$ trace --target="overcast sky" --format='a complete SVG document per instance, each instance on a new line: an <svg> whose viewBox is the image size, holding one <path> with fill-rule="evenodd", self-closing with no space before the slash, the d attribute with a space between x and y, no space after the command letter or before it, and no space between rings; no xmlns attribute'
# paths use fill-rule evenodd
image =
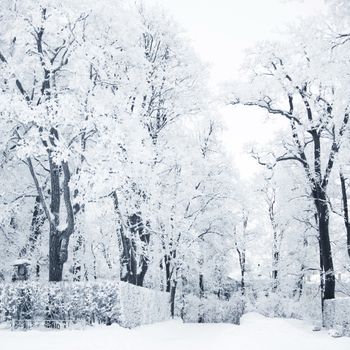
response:
<svg viewBox="0 0 350 350"><path fill-rule="evenodd" d="M323 4L323 0L287 1L289 0L146 0L146 2L157 2L167 9L174 18L183 28L201 59L210 65L211 77L211 85L215 86L226 80L240 79L240 66L244 58L245 50L254 45L257 41L273 39L278 37L280 32L300 17L305 18L314 15ZM248 176L258 168L255 162L246 154L247 144L256 143L265 143L274 136L274 130L278 129L274 119L267 120L265 113L258 110L239 107L226 107L221 110L226 123L226 129L224 133L224 142L227 149L232 155L233 161L243 177Z"/></svg>

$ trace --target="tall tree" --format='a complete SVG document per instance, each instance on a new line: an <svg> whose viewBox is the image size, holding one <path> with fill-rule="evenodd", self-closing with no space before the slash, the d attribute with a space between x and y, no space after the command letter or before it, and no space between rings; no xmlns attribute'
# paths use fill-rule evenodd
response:
<svg viewBox="0 0 350 350"><path fill-rule="evenodd" d="M348 64L341 57L331 55L331 44L324 33L315 28L307 29L302 27L299 35L292 36L289 46L273 43L259 47L259 53L253 54L253 59L249 60L251 74L249 83L241 85L231 102L233 105L238 103L248 106L256 106L285 120L289 126L289 137L283 141L284 153L273 158L272 165L284 161L290 161L297 162L303 168L309 188L310 195L314 202L317 218L320 240L320 248L325 279L325 288L324 299L334 299L335 281L329 226L329 206L327 192L330 179L342 141L347 132L349 121L349 113L348 96L342 88L347 83L341 71L349 69ZM328 67L329 72L333 73L325 74L323 67ZM314 38L312 43L310 37Z"/></svg>

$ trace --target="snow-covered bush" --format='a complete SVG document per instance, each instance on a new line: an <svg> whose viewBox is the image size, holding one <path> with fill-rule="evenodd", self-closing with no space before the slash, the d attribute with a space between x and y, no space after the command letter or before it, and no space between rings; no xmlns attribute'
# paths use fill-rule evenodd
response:
<svg viewBox="0 0 350 350"><path fill-rule="evenodd" d="M0 313L2 319L19 321L28 320L51 320L53 325L54 321L72 321L83 320L91 323L96 322L103 323L118 322L120 319L120 296L118 283L107 282L95 283L76 283L72 284L58 283L41 284L36 282L18 282L14 283L0 285Z"/></svg>
<svg viewBox="0 0 350 350"><path fill-rule="evenodd" d="M24 284L20 283L10 284L0 285L0 314L2 320L12 320L23 321L31 319L38 314L44 314L44 309L42 306L42 300L43 294L41 289L34 283Z"/></svg>
<svg viewBox="0 0 350 350"><path fill-rule="evenodd" d="M133 285L128 283L120 282L121 302L121 310L122 314L121 325L130 328L145 324L163 321L170 318L170 314L169 293L167 293Z"/></svg>
<svg viewBox="0 0 350 350"><path fill-rule="evenodd" d="M350 298L349 297L345 298L341 298L337 299L325 300L324 305L324 324L326 328L333 329L339 329L343 335L350 336Z"/></svg>
<svg viewBox="0 0 350 350"><path fill-rule="evenodd" d="M219 322L227 323L240 324L240 319L244 311L244 301L239 294L231 296L230 300L224 300L218 299L218 297L214 295L209 295L202 298L192 295L188 295L184 297L182 315L184 322L221 323Z"/></svg>
<svg viewBox="0 0 350 350"><path fill-rule="evenodd" d="M53 283L43 284L36 282L19 282L7 284L0 284L0 319L6 321L14 321L16 327L29 327L34 323L41 322L53 328L59 322L70 322L103 323L107 324L116 323L129 328L141 325L165 320L170 318L169 294L166 293L132 285L124 282L108 281L97 282Z"/></svg>
<svg viewBox="0 0 350 350"><path fill-rule="evenodd" d="M105 281L98 283L75 283L63 285L58 283L49 285L47 294L49 298L46 302L48 306L47 314L50 318L68 320L85 320L90 323L98 322L99 323L105 323L118 322L120 319L120 295L118 283Z"/></svg>
<svg viewBox="0 0 350 350"><path fill-rule="evenodd" d="M321 303L320 298L307 297L297 298L290 298L276 294L272 293L267 296L260 296L256 299L254 303L249 303L247 309L249 311L254 311L268 317L274 317L291 318L302 319L312 321L316 321L321 319Z"/></svg>
<svg viewBox="0 0 350 350"><path fill-rule="evenodd" d="M281 292L271 292L271 290L260 290L262 291L251 293L247 288L246 295L247 304L246 310L249 312L257 312L268 317L272 317L293 318L307 320L313 322L321 320L321 299L318 290L315 288L306 291L300 295L294 295Z"/></svg>

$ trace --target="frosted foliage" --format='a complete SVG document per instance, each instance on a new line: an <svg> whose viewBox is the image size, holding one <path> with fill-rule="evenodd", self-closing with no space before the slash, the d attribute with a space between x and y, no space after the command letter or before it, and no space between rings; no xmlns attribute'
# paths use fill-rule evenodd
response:
<svg viewBox="0 0 350 350"><path fill-rule="evenodd" d="M125 283L121 283L120 286L121 304L122 316L121 325L125 327L131 328L145 324L164 321L170 318L169 299L170 295L167 293L151 290L146 288L138 287Z"/></svg>
<svg viewBox="0 0 350 350"><path fill-rule="evenodd" d="M349 317L350 299L348 298L344 298L337 300L329 300L325 302L325 312L324 314L325 326L330 329L335 329L339 331L341 336L342 335L350 336L350 321Z"/></svg>
<svg viewBox="0 0 350 350"><path fill-rule="evenodd" d="M11 321L20 328L26 327L41 326L46 322L53 322L59 325L64 325L64 322L83 323L91 324L98 323L117 323L124 327L131 328L144 324L162 321L169 318L169 294L114 281L100 281L102 282L66 284L51 284L27 283L5 284L0 286L0 318Z"/></svg>
<svg viewBox="0 0 350 350"><path fill-rule="evenodd" d="M183 320L187 322L195 323L199 321L206 323L225 323L240 324L240 319L244 311L244 302L239 295L232 296L230 300L220 300L213 296L203 299L201 299L193 295L188 295L183 302L182 308Z"/></svg>
<svg viewBox="0 0 350 350"><path fill-rule="evenodd" d="M256 311L270 317L292 317L315 321L321 320L321 299L349 295L349 224L345 200L349 191L349 86L349 7L345 1L328 0L328 15L293 25L279 40L260 42L247 51L239 81L228 83L219 96L214 96L209 84L209 67L202 63L179 26L161 7L138 1L3 0L0 5L0 313L3 321L57 320L61 322L81 320L87 323L116 323L129 328L181 316L185 322L225 322L239 324L244 311ZM246 148L261 168L248 179L239 177L240 158L233 161L223 145L222 103L253 111L236 118L251 117L253 132L255 111L263 111L269 123L276 122L277 132L262 145L255 142ZM327 311L336 324L349 322L339 309L347 309L345 300L336 305L330 302ZM239 119L232 123L240 133Z"/></svg>
<svg viewBox="0 0 350 350"><path fill-rule="evenodd" d="M68 248L68 259L63 275L66 280L74 279L72 272L79 263L80 277L117 277L120 272L120 257L121 241L118 237L120 226L129 234L129 218L136 213L141 213L147 232L153 235L148 247L133 236L137 246L137 259L145 252L150 263L161 258L180 232L185 232L177 244L191 245L196 240L200 230L217 220L214 206L202 211L199 206L211 197L221 199L215 188L208 187L222 171L216 171L220 159L213 154L220 149L220 144L213 140L212 151L213 157L204 158L201 149L213 113L206 111L209 105L207 89L205 85L206 69L198 60L174 22L158 8L146 7L120 1L110 2L108 6L92 1L75 2L67 1L39 2L27 0L22 2L2 2L0 48L2 60L0 68L5 80L1 80L1 114L7 117L1 119L2 164L7 164L1 174L2 179L6 179L9 191L1 193L4 209L0 214L6 228L13 215L24 241L9 246L4 271L6 280L11 279L11 259L18 254L26 254L41 266L43 274L47 271L47 225L53 214L40 212L44 223L39 227L38 240L30 250L20 250L36 227L30 225L36 191L41 188L44 200L50 208L50 161L61 167L65 163L69 165L71 206L80 208L74 219L74 231ZM61 195L60 222L55 229L62 232L68 229L69 213ZM31 160L38 182L35 189L28 166ZM16 193L10 189L16 186L10 182L21 177L21 185L16 187ZM192 214L187 217L186 209L193 199ZM113 202L112 193L117 193L118 208ZM193 148L194 158L187 152ZM186 254L185 246L179 256ZM202 189L195 189L202 181ZM202 198L196 197L200 191Z"/></svg>

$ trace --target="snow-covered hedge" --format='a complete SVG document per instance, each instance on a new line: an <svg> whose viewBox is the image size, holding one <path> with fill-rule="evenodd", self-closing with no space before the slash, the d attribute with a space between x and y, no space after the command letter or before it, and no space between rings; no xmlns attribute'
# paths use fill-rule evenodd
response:
<svg viewBox="0 0 350 350"><path fill-rule="evenodd" d="M44 284L33 282L18 282L7 284L0 284L0 320L10 321L19 327L30 327L40 321L44 321L48 327L58 324L84 321L89 324L96 323L117 323L126 327L133 327L143 324L155 322L170 318L170 310L168 293L159 292L145 288L138 287L121 282L104 281L98 282L50 283Z"/></svg>
<svg viewBox="0 0 350 350"><path fill-rule="evenodd" d="M169 293L162 292L142 287L138 287L128 283L120 282L121 310L122 317L121 322L122 326L130 328L145 324L163 321L168 319L171 317L170 312Z"/></svg>
<svg viewBox="0 0 350 350"><path fill-rule="evenodd" d="M202 298L192 295L188 295L184 297L182 315L184 322L190 322L197 323L195 322L213 323L229 323L238 324L240 323L240 319L244 311L244 302L240 295L234 295L228 300L222 300L212 294Z"/></svg>
<svg viewBox="0 0 350 350"><path fill-rule="evenodd" d="M329 300L325 300L324 305L324 324L326 328L332 329L336 329L343 335L350 336L350 298L342 298Z"/></svg>
<svg viewBox="0 0 350 350"><path fill-rule="evenodd" d="M60 283L55 283L43 284L35 282L18 282L14 283L0 285L0 312L2 319L9 320L45 320L62 321L72 321L83 320L89 323L104 323L117 322L121 319L120 308L120 299L119 284L109 282L97 283L74 283L70 284Z"/></svg>
<svg viewBox="0 0 350 350"><path fill-rule="evenodd" d="M319 295L303 295L300 297L290 297L277 293L270 293L268 294L261 293L253 298L251 297L247 297L247 312L257 312L268 317L272 317L293 318L306 320L311 322L320 321L322 316L321 313L321 300Z"/></svg>

